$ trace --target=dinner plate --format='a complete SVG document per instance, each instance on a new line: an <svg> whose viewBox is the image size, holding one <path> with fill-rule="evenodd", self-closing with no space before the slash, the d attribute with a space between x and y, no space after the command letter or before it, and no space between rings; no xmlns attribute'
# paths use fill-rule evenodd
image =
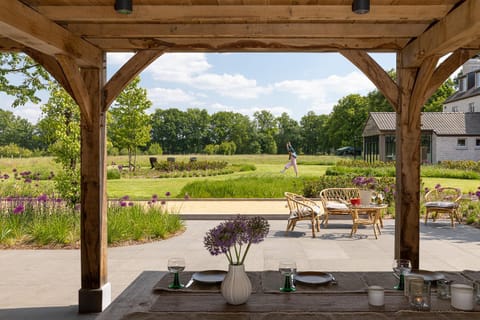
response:
<svg viewBox="0 0 480 320"><path fill-rule="evenodd" d="M414 270L409 273L411 275L418 275L423 277L424 279L424 281L431 281L431 282L440 280L445 279L445 277L442 273L424 270Z"/></svg>
<svg viewBox="0 0 480 320"><path fill-rule="evenodd" d="M223 281L225 276L227 272L222 270L208 270L206 271L196 272L192 275L192 279L199 282L208 283L218 283Z"/></svg>
<svg viewBox="0 0 480 320"><path fill-rule="evenodd" d="M306 271L308 272L300 272L296 274L295 275L295 280L299 282L310 284L322 284L327 283L333 280L333 279L332 275L328 273L311 271Z"/></svg>

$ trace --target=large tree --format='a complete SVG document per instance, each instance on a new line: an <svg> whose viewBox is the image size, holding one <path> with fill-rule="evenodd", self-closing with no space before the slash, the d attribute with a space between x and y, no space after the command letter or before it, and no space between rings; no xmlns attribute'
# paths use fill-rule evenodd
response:
<svg viewBox="0 0 480 320"><path fill-rule="evenodd" d="M0 145L3 146L13 144L23 148L32 150L36 149L40 149L41 145L38 140L36 136L36 128L27 120L15 115L11 112L0 109Z"/></svg>
<svg viewBox="0 0 480 320"><path fill-rule="evenodd" d="M130 169L136 167L136 156L138 147L146 146L150 139L150 134L151 128L150 121L150 117L145 111L151 107L152 103L147 97L147 93L146 89L139 87L140 78L136 77L133 81L132 80L116 99L114 105L109 111L111 115L108 133L113 145L121 149L127 149Z"/></svg>
<svg viewBox="0 0 480 320"><path fill-rule="evenodd" d="M166 110L158 109L155 110L151 117L152 129L152 141L160 144L164 152L169 154L184 153L186 148L186 131L188 131L189 126L188 119L185 112L175 108L171 108Z"/></svg>
<svg viewBox="0 0 480 320"><path fill-rule="evenodd" d="M300 122L302 130L301 133L301 148L305 154L315 154L321 152L328 152L329 141L327 129L328 115L316 115L313 111L309 111L306 115L302 117Z"/></svg>
<svg viewBox="0 0 480 320"><path fill-rule="evenodd" d="M258 140L261 147L262 153L273 154L277 153L277 145L274 138L278 133L278 121L271 112L266 110L262 110L254 113L254 122L258 136Z"/></svg>
<svg viewBox="0 0 480 320"><path fill-rule="evenodd" d="M41 100L38 94L42 89L47 89L50 77L46 70L25 54L13 53L0 53L0 91L12 96L15 98L12 105L14 107L21 105L23 105L28 102L39 103Z"/></svg>
<svg viewBox="0 0 480 320"><path fill-rule="evenodd" d="M287 149L281 146L286 146L286 144L289 140L293 144L295 148L297 148L296 152L301 152L303 151L300 144L301 139L301 135L300 133L301 129L297 121L291 118L288 114L284 112L281 116L277 118L278 128L278 133L275 138L276 143L278 147L277 152L283 154L287 153Z"/></svg>

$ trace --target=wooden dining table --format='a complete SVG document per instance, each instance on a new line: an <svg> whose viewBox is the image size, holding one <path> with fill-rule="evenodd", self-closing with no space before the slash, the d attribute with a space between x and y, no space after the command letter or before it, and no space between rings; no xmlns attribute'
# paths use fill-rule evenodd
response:
<svg viewBox="0 0 480 320"><path fill-rule="evenodd" d="M307 284L296 282L296 291L291 293L279 292L283 279L278 271L247 272L252 284L252 294L246 304L236 305L229 305L221 295L219 283L212 284L194 283L186 289L171 289L167 287L172 280L172 275L162 271L144 271L96 320L111 320L120 319L125 320L184 319L188 320L219 319L238 320L242 319L261 320L275 319L300 320L327 319L331 320L396 319L423 319L427 320L448 319L480 319L480 305L476 304L473 311L460 311L452 308L449 300L437 299L435 285L432 294L430 311L416 311L411 309L403 291L393 289L398 280L391 272L331 272L336 281L323 284ZM471 284L476 280L480 280L480 272L466 270L461 272L441 272L447 280L451 280L455 283ZM385 306L375 307L368 304L367 288L372 285L379 285L385 288ZM192 278L193 271L180 273L180 281L185 284Z"/></svg>

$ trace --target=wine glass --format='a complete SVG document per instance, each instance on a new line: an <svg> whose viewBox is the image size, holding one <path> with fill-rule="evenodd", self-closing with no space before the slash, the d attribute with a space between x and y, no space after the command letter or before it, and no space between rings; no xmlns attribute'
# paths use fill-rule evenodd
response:
<svg viewBox="0 0 480 320"><path fill-rule="evenodd" d="M394 289L399 290L404 290L404 275L410 272L412 267L411 266L411 261L407 259L394 259L392 266L394 273L399 276L399 281L398 285L394 287Z"/></svg>
<svg viewBox="0 0 480 320"><path fill-rule="evenodd" d="M174 289L180 289L184 287L184 285L180 283L179 276L179 272L183 271L185 268L185 259L180 257L176 257L168 259L168 265L167 263L168 270L169 272L174 274L174 278L173 282L169 285L169 288Z"/></svg>
<svg viewBox="0 0 480 320"><path fill-rule="evenodd" d="M284 282L284 286L280 288L281 293L282 292L294 292L296 289L293 283L293 277L296 272L296 264L294 261L287 260L283 261L280 261L279 266L279 270L281 274L285 277Z"/></svg>

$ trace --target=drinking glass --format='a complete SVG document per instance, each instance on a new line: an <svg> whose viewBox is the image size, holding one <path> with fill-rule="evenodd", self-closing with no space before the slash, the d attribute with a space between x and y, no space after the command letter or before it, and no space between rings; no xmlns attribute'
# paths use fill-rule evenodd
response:
<svg viewBox="0 0 480 320"><path fill-rule="evenodd" d="M169 288L174 289L180 289L184 287L184 285L180 283L179 276L179 272L183 271L185 268L185 258L175 257L169 259L167 264L168 270L171 274L172 272L174 276L173 282L169 285Z"/></svg>
<svg viewBox="0 0 480 320"><path fill-rule="evenodd" d="M285 277L284 280L284 286L280 288L281 293L282 292L294 292L296 289L293 283L293 279L294 275L296 272L296 263L293 261L281 261L279 264L279 270L281 274Z"/></svg>
<svg viewBox="0 0 480 320"><path fill-rule="evenodd" d="M394 273L398 275L399 277L399 281L398 285L395 286L394 289L399 290L404 290L404 276L405 274L410 272L411 270L411 264L410 260L406 259L395 259L393 262L392 267L394 271Z"/></svg>

